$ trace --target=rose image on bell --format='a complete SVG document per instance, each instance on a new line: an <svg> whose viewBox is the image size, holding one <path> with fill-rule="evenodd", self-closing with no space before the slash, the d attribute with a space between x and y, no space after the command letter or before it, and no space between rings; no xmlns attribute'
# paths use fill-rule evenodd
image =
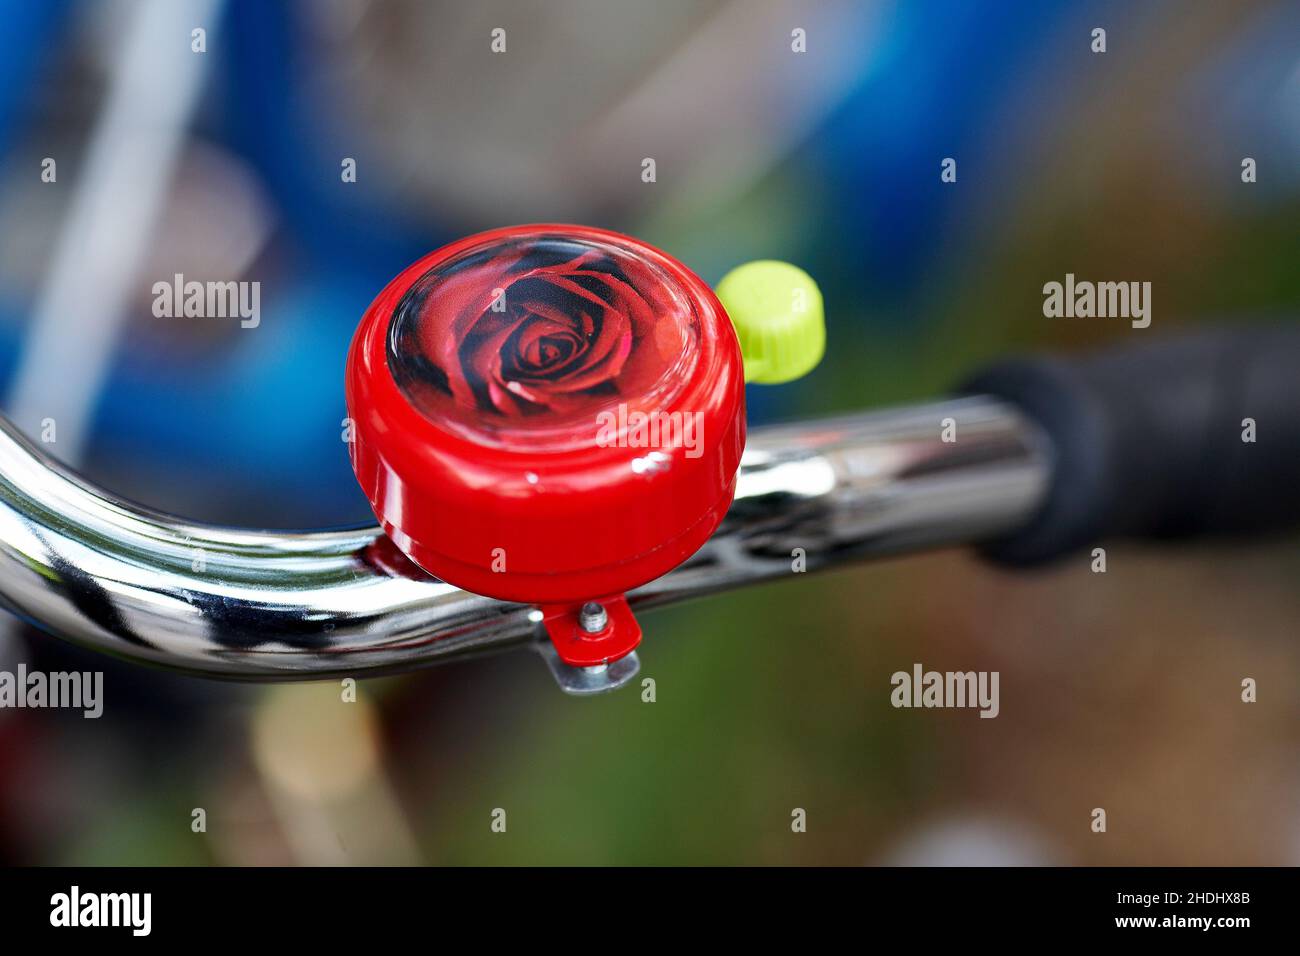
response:
<svg viewBox="0 0 1300 956"><path fill-rule="evenodd" d="M686 306L652 265L611 245L570 238L541 236L533 240L498 243L466 253L430 270L413 284L395 307L389 331L389 366L398 385L416 408L432 419L471 414L483 425L561 425L591 419L593 408L618 402L623 395L646 395L687 352L692 323L673 320Z"/></svg>

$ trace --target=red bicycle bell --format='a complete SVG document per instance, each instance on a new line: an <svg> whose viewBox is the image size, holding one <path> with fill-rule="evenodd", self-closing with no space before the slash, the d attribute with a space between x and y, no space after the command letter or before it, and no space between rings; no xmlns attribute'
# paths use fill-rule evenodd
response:
<svg viewBox="0 0 1300 956"><path fill-rule="evenodd" d="M540 605L546 629L562 661L574 667L602 666L626 655L638 645L641 633L623 594L677 567L709 538L731 504L745 439L744 370L738 336L716 295L684 265L647 244L614 232L572 225L531 225L491 230L445 246L405 269L371 303L354 337L347 362L346 395L354 430L351 452L355 473L384 529L401 550L424 570L460 588L490 597Z"/></svg>

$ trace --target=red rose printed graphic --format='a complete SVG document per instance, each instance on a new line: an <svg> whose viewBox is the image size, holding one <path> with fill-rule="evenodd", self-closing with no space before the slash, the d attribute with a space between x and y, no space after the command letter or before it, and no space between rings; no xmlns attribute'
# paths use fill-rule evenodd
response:
<svg viewBox="0 0 1300 956"><path fill-rule="evenodd" d="M694 309L675 283L652 262L610 242L548 235L502 241L468 251L420 276L396 305L389 329L388 365L398 386L415 407L435 422L451 421L471 428L476 434L592 425L600 409L623 402L645 403L672 385L694 358L698 331Z"/></svg>

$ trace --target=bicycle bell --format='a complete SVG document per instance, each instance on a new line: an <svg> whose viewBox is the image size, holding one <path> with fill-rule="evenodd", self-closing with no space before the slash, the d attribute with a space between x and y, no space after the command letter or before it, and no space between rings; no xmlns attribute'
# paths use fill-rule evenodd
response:
<svg viewBox="0 0 1300 956"><path fill-rule="evenodd" d="M681 564L711 536L731 504L746 431L744 383L790 381L811 369L822 357L824 338L821 295L807 274L785 263L762 261L735 268L714 292L683 264L648 244L607 230L571 225L529 225L492 230L454 242L417 261L391 281L365 312L346 362L346 400L355 431L350 451L356 476L385 532L417 566L452 585L487 597L536 605L558 658L569 667L599 672L632 654L642 634L624 595Z"/></svg>

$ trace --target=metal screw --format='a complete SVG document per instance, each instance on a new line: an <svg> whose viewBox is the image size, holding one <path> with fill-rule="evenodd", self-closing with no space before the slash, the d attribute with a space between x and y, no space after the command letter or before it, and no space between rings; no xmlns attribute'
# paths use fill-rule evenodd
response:
<svg viewBox="0 0 1300 956"><path fill-rule="evenodd" d="M579 614L579 623L584 632L591 634L596 634L604 630L608 623L608 614L601 604L594 602L587 602L581 608Z"/></svg>

